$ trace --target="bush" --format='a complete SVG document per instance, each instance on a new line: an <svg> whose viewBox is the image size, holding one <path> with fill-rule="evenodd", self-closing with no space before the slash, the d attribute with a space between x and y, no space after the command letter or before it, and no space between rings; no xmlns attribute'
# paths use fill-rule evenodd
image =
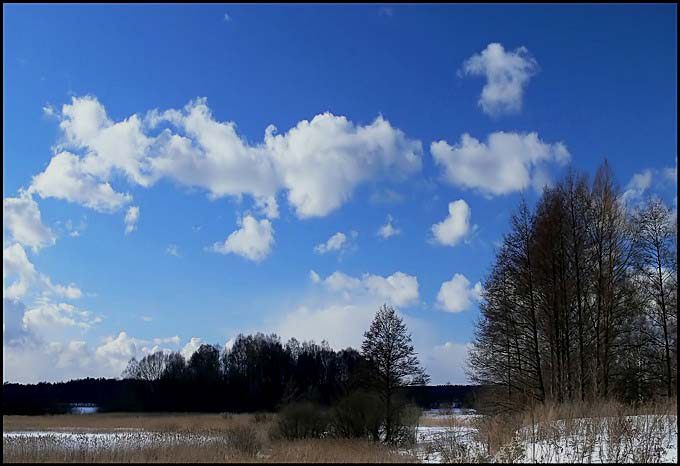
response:
<svg viewBox="0 0 680 466"><path fill-rule="evenodd" d="M393 443L412 446L416 444L416 438L418 422L422 414L422 409L413 404L400 404L395 410L393 416L394 428Z"/></svg>
<svg viewBox="0 0 680 466"><path fill-rule="evenodd" d="M255 457L262 447L262 443L258 437L257 431L250 425L238 424L240 425L230 426L226 429L226 434L227 442L230 448L246 456Z"/></svg>
<svg viewBox="0 0 680 466"><path fill-rule="evenodd" d="M329 424L327 415L321 406L315 403L306 401L302 402L291 403L280 410L276 426L275 437L281 437L288 440L314 438L321 438L325 436L328 430Z"/></svg>
<svg viewBox="0 0 680 466"><path fill-rule="evenodd" d="M332 429L335 436L342 438L372 438L375 440L379 440L379 433L382 422L382 405L380 400L376 395L361 391L355 391L340 399L332 409L331 416Z"/></svg>
<svg viewBox="0 0 680 466"><path fill-rule="evenodd" d="M268 422L271 418L270 414L268 413L260 412L256 412L254 415L254 422L259 424Z"/></svg>

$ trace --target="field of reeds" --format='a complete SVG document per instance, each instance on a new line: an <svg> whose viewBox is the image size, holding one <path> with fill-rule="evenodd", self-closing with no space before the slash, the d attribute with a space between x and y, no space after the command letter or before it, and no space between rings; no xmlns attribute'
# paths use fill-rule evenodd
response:
<svg viewBox="0 0 680 466"><path fill-rule="evenodd" d="M319 439L285 440L277 435L276 415L267 413L248 414L156 414L111 413L107 414L38 416L3 416L3 462L369 462L417 462L416 458L404 452L399 452L369 441L325 438Z"/></svg>
<svg viewBox="0 0 680 466"><path fill-rule="evenodd" d="M677 403L671 402L635 406L611 402L549 404L533 406L522 411L491 415L483 415L442 410L425 412L418 422L415 445L391 447L366 440L332 438L324 434L319 438L293 440L280 433L279 414L265 413L248 414L114 413L106 414L34 416L3 416L3 462L372 462L437 462L472 463L479 462L646 463L675 462L677 458Z"/></svg>

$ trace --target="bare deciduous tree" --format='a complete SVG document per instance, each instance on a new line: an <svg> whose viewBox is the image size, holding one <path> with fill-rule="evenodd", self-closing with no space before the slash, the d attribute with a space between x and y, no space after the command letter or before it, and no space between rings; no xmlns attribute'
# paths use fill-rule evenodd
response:
<svg viewBox="0 0 680 466"><path fill-rule="evenodd" d="M368 331L364 333L364 340L362 344L362 354L370 363L375 374L373 385L384 404L385 412L385 443L394 441L395 425L401 406L395 406L395 396L399 388L404 386L425 384L429 381L429 377L420 365L415 351L405 325L394 309L387 305L383 305L376 314Z"/></svg>

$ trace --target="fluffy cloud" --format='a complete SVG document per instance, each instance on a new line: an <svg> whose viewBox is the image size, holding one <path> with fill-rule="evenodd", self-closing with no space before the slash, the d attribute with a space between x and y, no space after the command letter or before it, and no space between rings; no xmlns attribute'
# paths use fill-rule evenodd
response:
<svg viewBox="0 0 680 466"><path fill-rule="evenodd" d="M66 286L58 284L53 284L51 280L47 275L37 272L34 266L29 260L22 246L17 242L3 249L3 297L11 300L15 300L23 297L31 291L41 292L44 294L54 294L71 299L77 299L82 296L82 292L76 285L72 283ZM6 287L6 281L11 281L10 285Z"/></svg>
<svg viewBox="0 0 680 466"><path fill-rule="evenodd" d="M70 299L78 299L82 297L82 292L76 285L72 283L66 286L58 284L53 284L48 276L41 274L40 276L43 282L46 286L48 290L60 296Z"/></svg>
<svg viewBox="0 0 680 466"><path fill-rule="evenodd" d="M351 347L358 348L360 347L364 331L368 329L378 307L361 303L353 303L351 304L325 304L318 307L305 305L300 306L292 312L285 315L275 327L275 333L285 340L293 337L301 341L306 340L314 340L318 342L325 340L333 347L337 349Z"/></svg>
<svg viewBox="0 0 680 466"><path fill-rule="evenodd" d="M115 337L108 336L102 345L96 348L95 355L98 360L105 361L107 365L111 367L113 374L120 374L125 368L128 362L132 357L136 357L142 352L141 348L145 343L144 341L131 337L126 332L122 331Z"/></svg>
<svg viewBox="0 0 680 466"><path fill-rule="evenodd" d="M80 204L101 212L114 212L132 200L131 194L115 192L109 183L100 181L86 170L82 159L72 153L64 151L57 154L53 157L45 170L39 174L33 177L29 192L36 192L43 198L52 197Z"/></svg>
<svg viewBox="0 0 680 466"><path fill-rule="evenodd" d="M395 179L401 179L421 170L422 146L420 141L410 140L399 130L392 127L389 122L380 116L370 125L359 127L342 116L325 113L316 116L310 121L304 120L283 135L274 135L275 127L270 125L266 130L265 144L272 156L283 183L288 192L288 200L300 218L325 216L346 201L359 183L370 180L389 177Z"/></svg>
<svg viewBox="0 0 680 466"><path fill-rule="evenodd" d="M470 287L470 282L463 274L455 274L451 280L444 282L441 286L437 296L437 306L443 310L454 313L463 311L472 308L473 302L477 302L481 299L482 289L481 282L477 282L474 287Z"/></svg>
<svg viewBox="0 0 680 466"><path fill-rule="evenodd" d="M26 310L23 316L22 321L23 327L43 337L60 338L69 328L73 328L81 330L87 330L101 321L101 317L92 317L90 312L66 303L54 303L44 299L38 301L35 306L32 306Z"/></svg>
<svg viewBox="0 0 680 466"><path fill-rule="evenodd" d="M388 277L384 277L377 275L363 275L363 284L371 293L382 298L386 301L391 302L397 306L405 306L417 303L419 297L418 282L415 276L408 275L401 272L397 272Z"/></svg>
<svg viewBox="0 0 680 466"><path fill-rule="evenodd" d="M323 280L324 285L331 291L335 292L353 290L357 289L362 286L362 281L360 279L350 276L338 271L336 271Z"/></svg>
<svg viewBox="0 0 680 466"><path fill-rule="evenodd" d="M184 346L180 352L184 358L188 361L193 354L203 343L202 339L197 337L192 337L188 343Z"/></svg>
<svg viewBox="0 0 680 466"><path fill-rule="evenodd" d="M214 243L211 250L223 254L234 253L252 261L259 262L269 254L274 243L274 230L271 223L268 219L257 220L250 215L243 218L240 222L240 229L231 233L223 243Z"/></svg>
<svg viewBox="0 0 680 466"><path fill-rule="evenodd" d="M153 344L157 345L164 344L168 344L179 345L179 344L181 340L179 336L177 335L171 337L157 338L153 338L152 340Z"/></svg>
<svg viewBox="0 0 680 466"><path fill-rule="evenodd" d="M140 339L129 336L126 331L121 331L116 337L110 336L105 338L102 344L97 347L94 351L93 358L98 367L98 371L107 374L108 377L118 377L123 372L131 358L141 359L145 356L159 351L168 352L173 350L177 350L180 340L179 336L160 338L154 338L151 340ZM175 348L164 348L159 345L172 345Z"/></svg>
<svg viewBox="0 0 680 466"><path fill-rule="evenodd" d="M31 284L35 281L37 274L34 266L28 259L24 250L20 244L16 243L3 249L3 297L11 300L15 300L25 295ZM14 277L14 281L8 286L5 285L6 279Z"/></svg>
<svg viewBox="0 0 680 466"><path fill-rule="evenodd" d="M31 189L44 197L54 197L71 201L102 211L114 211L131 201L131 195L115 192L108 182L116 173L124 176L131 183L147 188L164 176L183 185L206 189L211 197L251 195L259 211L270 218L278 217L277 191L287 190L289 202L299 217L325 216L349 199L355 187L362 182L384 178L401 179L420 170L422 153L421 141L411 140L380 116L370 125L356 125L342 116L325 113L300 122L286 133L277 135L275 126L267 126L262 144L251 144L237 133L235 123L215 121L204 97L194 100L180 110L150 111L142 118L135 115L118 122L110 121L102 104L95 97L73 97L72 103L63 106L60 124L64 137L47 169L34 178ZM65 148L83 154L78 156Z"/></svg>
<svg viewBox="0 0 680 466"><path fill-rule="evenodd" d="M133 182L142 186L149 186L153 180L146 155L154 140L144 133L141 119L136 115L116 123L109 119L103 105L94 97L86 96L78 98L74 97L71 104L63 106L60 126L66 138L65 143L70 147L81 150L85 153L82 162L82 169L86 173L102 179L109 179L113 171L122 174Z"/></svg>
<svg viewBox="0 0 680 466"><path fill-rule="evenodd" d="M128 234L137 229L137 223L140 214L140 210L138 206L130 206L127 211L124 219L125 227L125 234Z"/></svg>
<svg viewBox="0 0 680 466"><path fill-rule="evenodd" d="M176 133L167 128L156 138L152 155L148 159L155 177L168 177L184 185L207 189L212 198L248 194L257 199L272 200L280 183L271 156L265 147L249 145L236 131L236 125L232 122L219 122L214 119L205 99L196 99L185 106L181 111L171 110L163 112L153 111L148 114L146 119L152 127L164 123L169 123L175 128Z"/></svg>
<svg viewBox="0 0 680 466"><path fill-rule="evenodd" d="M42 381L56 381L88 377L119 377L131 357L139 359L148 354L158 351L179 350L180 337L176 336L147 340L135 338L122 331L116 336L105 337L99 344L91 346L85 341L74 336L88 329L99 322L99 318L92 316L89 312L64 303L54 303L44 299L39 299L36 305L28 308L19 301L3 300L4 319L3 336L3 379L14 382L27 383L36 383Z"/></svg>
<svg viewBox="0 0 680 466"><path fill-rule="evenodd" d="M641 172L633 175L621 197L622 202L626 205L632 204L639 200L647 189L651 186L653 175L652 170L646 169Z"/></svg>
<svg viewBox="0 0 680 466"><path fill-rule="evenodd" d="M399 271L387 277L365 273L361 278L352 277L341 272L336 271L325 279L321 280L318 274L310 275L314 283L322 283L329 291L342 293L345 299L353 299L357 297L366 296L377 298L381 301L387 302L397 306L407 306L417 303L419 298L419 286L417 278Z"/></svg>
<svg viewBox="0 0 680 466"><path fill-rule="evenodd" d="M314 247L314 251L319 254L324 254L328 252L341 250L347 243L347 238L345 234L341 232L338 232L333 235L324 243L319 244Z"/></svg>
<svg viewBox="0 0 680 466"><path fill-rule="evenodd" d="M383 238L386 239L392 236L397 235L401 233L401 231L393 226L392 221L393 223L393 218L390 214L387 217L387 224L383 225L378 229L377 234Z"/></svg>
<svg viewBox="0 0 680 466"><path fill-rule="evenodd" d="M485 144L466 133L462 135L459 144L452 146L443 140L431 143L431 152L436 163L444 168L444 178L448 183L464 188L475 189L488 196L501 195L524 189L532 184L536 187L543 187L535 181L545 181L547 175L544 169L545 164L553 161L564 166L570 159L570 155L563 143L547 144L540 140L536 133L516 133L496 132L489 135Z"/></svg>
<svg viewBox="0 0 680 466"><path fill-rule="evenodd" d="M25 191L20 191L18 198L3 198L3 228L8 230L13 240L36 251L43 247L53 245L56 240L55 236L49 228L43 225L41 218L41 214L37 204L29 193Z"/></svg>
<svg viewBox="0 0 680 466"><path fill-rule="evenodd" d="M468 354L472 344L458 343L448 341L442 344L429 347L420 353L420 360L430 376L432 384L443 384L447 383L456 384L469 384L470 382L465 373L465 367Z"/></svg>
<svg viewBox="0 0 680 466"><path fill-rule="evenodd" d="M538 72L538 63L530 55L525 47L520 47L512 51L506 52L503 46L498 43L491 43L479 54L475 54L464 62L462 70L464 74L485 76L487 81L483 89L478 103L484 112L490 115L498 115L504 113L518 113L521 109L524 90L531 77Z"/></svg>
<svg viewBox="0 0 680 466"><path fill-rule="evenodd" d="M448 204L448 216L442 222L432 225L431 229L433 233L435 241L443 245L454 246L461 240L467 236L471 229L470 221L471 211L467 203L463 199L451 202Z"/></svg>

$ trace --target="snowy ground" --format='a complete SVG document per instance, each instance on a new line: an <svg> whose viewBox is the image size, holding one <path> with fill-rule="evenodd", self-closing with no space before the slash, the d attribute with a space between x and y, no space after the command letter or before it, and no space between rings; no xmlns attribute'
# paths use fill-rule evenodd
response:
<svg viewBox="0 0 680 466"><path fill-rule="evenodd" d="M526 427L518 431L513 441L493 458L486 457L483 445L476 440L474 423L464 422L473 418L469 415L453 412L432 411L423 413L424 419L452 420L451 425L442 427L420 426L417 431L417 447L412 451L423 463L460 462L473 462L477 461L492 462L553 463L598 463L609 462L632 463L642 462L677 463L677 416L629 416L624 418L580 419L569 421L556 421L547 426Z"/></svg>
<svg viewBox="0 0 680 466"><path fill-rule="evenodd" d="M124 449L137 448L154 445L210 444L216 442L222 442L225 438L219 437L193 434L185 432L155 432L127 429L118 429L110 432L49 431L21 431L3 432L3 442L8 441L36 440L33 444L37 446L41 445L52 448L87 450L96 449Z"/></svg>

